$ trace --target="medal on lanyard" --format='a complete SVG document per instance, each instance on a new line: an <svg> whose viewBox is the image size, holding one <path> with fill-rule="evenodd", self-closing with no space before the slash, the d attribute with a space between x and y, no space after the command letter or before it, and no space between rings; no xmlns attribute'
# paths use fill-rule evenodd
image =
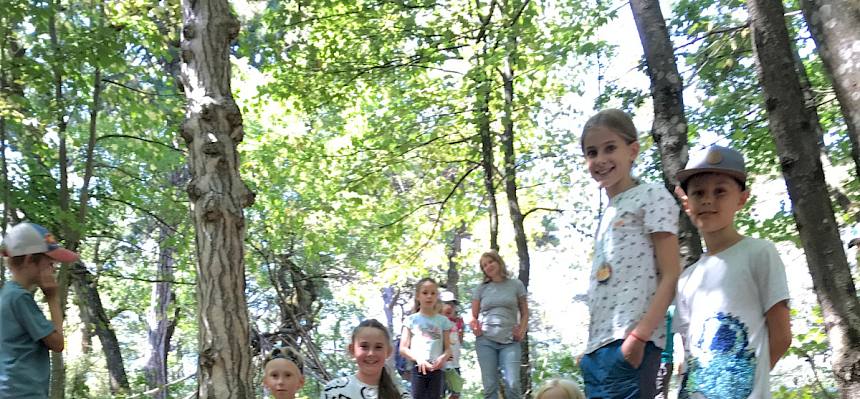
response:
<svg viewBox="0 0 860 399"><path fill-rule="evenodd" d="M606 283L610 278L612 274L612 269L611 265L607 262L603 262L597 269L595 277L599 283Z"/></svg>

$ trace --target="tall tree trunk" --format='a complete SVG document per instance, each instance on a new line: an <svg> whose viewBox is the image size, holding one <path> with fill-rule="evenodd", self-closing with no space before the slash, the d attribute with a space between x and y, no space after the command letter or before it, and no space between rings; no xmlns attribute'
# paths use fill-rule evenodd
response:
<svg viewBox="0 0 860 399"><path fill-rule="evenodd" d="M103 307L97 288L97 280L93 274L88 271L81 261L72 265L73 278L71 279L75 294L79 302L83 320L92 326L96 336L98 336L102 346L110 379L110 390L114 395L129 391L129 384L124 367L119 344L115 333L111 327L110 321Z"/></svg>
<svg viewBox="0 0 860 399"><path fill-rule="evenodd" d="M806 21L828 74L833 82L833 86L845 120L852 150L852 157L854 161L856 177L860 178L860 94L860 41L860 3L856 0L801 0L800 4Z"/></svg>
<svg viewBox="0 0 860 399"><path fill-rule="evenodd" d="M683 96L683 82L676 66L674 50L658 0L631 0L630 4L646 60L647 70L651 85L651 96L653 101L654 117L651 134L660 151L663 177L667 189L672 193L678 184L675 174L683 169L688 159L688 151L687 122L684 111ZM683 210L680 213L679 239L681 246L681 261L684 266L693 264L701 256L702 248L699 234Z"/></svg>
<svg viewBox="0 0 860 399"><path fill-rule="evenodd" d="M477 88L476 109L476 117L481 143L481 162L484 173L484 185L489 205L490 241L490 248L499 251L498 236L498 209L494 179L495 174L493 137L490 124L491 119L489 106L490 98L490 82L484 69L483 60L486 56L486 50L478 59L478 70L479 76L476 83Z"/></svg>
<svg viewBox="0 0 860 399"><path fill-rule="evenodd" d="M824 316L825 326L833 353L833 369L842 398L860 398L860 304L842 244L827 191L815 133L809 122L809 117L803 103L803 96L793 61L791 45L784 18L783 4L778 0L750 0L748 4L753 35L753 44L771 132L775 140L796 223L804 249L814 288Z"/></svg>
<svg viewBox="0 0 860 399"><path fill-rule="evenodd" d="M147 316L147 335L150 348L149 357L144 367L147 386L151 389L165 387L168 383L167 359L171 340L176 325L178 314L178 307L174 307L175 297L172 287L174 264L175 249L170 242L172 235L172 230L169 226L159 225L159 255L157 277L159 281L153 285L152 289L150 309ZM163 388L153 394L154 399L167 399L168 395L167 389ZM174 308L174 314L170 314L170 307Z"/></svg>
<svg viewBox="0 0 860 399"><path fill-rule="evenodd" d="M508 206L514 229L516 247L519 262L518 277L528 289L530 277L530 261L527 238L524 226L524 217L519 204L516 177L516 162L514 132L514 117L513 113L515 92L514 86L515 66L518 60L519 20L520 14L524 5L518 1L514 0L505 3L505 11L509 18L509 26L505 46L506 53L505 64L500 72L503 84L503 97L504 101L502 118L503 132L500 140L504 156L503 162L505 191L508 201ZM523 397L531 398L530 364L530 354L528 338L524 337L522 344L522 353L521 380Z"/></svg>
<svg viewBox="0 0 860 399"><path fill-rule="evenodd" d="M232 96L230 86L230 44L238 36L239 22L231 12L228 0L183 0L182 61L182 80L187 101L185 121L181 129L181 134L188 146L188 160L192 178L187 188L191 203L196 234L199 367L198 372L198 398L251 398L255 395L251 380L250 332L245 292L244 242L245 228L244 208L253 204L254 196L239 176L239 156L237 147L243 137L242 116Z"/></svg>
<svg viewBox="0 0 860 399"><path fill-rule="evenodd" d="M68 177L67 170L68 164L66 142L66 111L64 103L62 87L63 73L61 63L61 53L57 31L56 15L58 6L55 1L50 1L49 6L49 34L53 56L51 63L54 87L54 110L56 114L57 132L59 139L59 160L60 178L59 203L62 214L61 221L70 217L70 194L68 188ZM62 399L65 395L65 366L62 352L51 352L51 378L50 393L51 399ZM64 264L59 268L58 277L58 286L61 312L65 313L67 305L70 273L70 265ZM67 241L69 237L69 227L63 227L63 234ZM68 222L62 224L69 226Z"/></svg>

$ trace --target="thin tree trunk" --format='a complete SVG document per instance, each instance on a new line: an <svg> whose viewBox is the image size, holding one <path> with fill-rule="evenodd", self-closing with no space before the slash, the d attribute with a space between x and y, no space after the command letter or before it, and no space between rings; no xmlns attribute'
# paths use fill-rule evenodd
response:
<svg viewBox="0 0 860 399"><path fill-rule="evenodd" d="M244 138L241 113L231 95L230 82L230 44L238 36L239 22L231 12L228 0L183 0L182 65L183 86L187 101L185 121L180 132L188 147L188 160L192 178L187 189L191 203L196 234L199 367L198 372L198 398L253 398L254 392L251 382L250 332L245 292L244 246L245 226L244 209L253 203L254 196L239 176L239 156L237 146Z"/></svg>
<svg viewBox="0 0 860 399"><path fill-rule="evenodd" d="M157 275L159 282L152 286L151 303L147 318L147 335L150 348L149 357L144 368L148 388L166 387L168 383L168 377L167 360L170 347L170 343L177 321L178 307L174 307L174 314L169 313L175 302L175 295L170 282L173 278L175 248L169 243L172 236L171 230L168 226L160 225L159 252L159 257ZM157 399L168 399L168 390L164 388L154 393L153 397Z"/></svg>
<svg viewBox="0 0 860 399"><path fill-rule="evenodd" d="M796 223L804 249L814 288L824 316L825 326L833 353L832 366L842 398L860 398L860 304L834 216L832 205L828 196L815 133L809 122L809 117L803 103L803 96L794 64L788 31L785 24L783 4L778 0L749 0L748 5L750 13L754 49L769 119L769 127L775 140Z"/></svg>
<svg viewBox="0 0 860 399"><path fill-rule="evenodd" d="M488 200L489 206L490 240L490 248L497 251L499 250L498 238L498 207L496 199L496 191L494 181L494 146L490 123L490 112L489 108L490 94L490 82L485 73L482 65L479 65L480 73L480 77L476 83L477 87L477 121L481 144L481 161L484 174L484 186ZM485 53L480 57L486 57Z"/></svg>
<svg viewBox="0 0 860 399"><path fill-rule="evenodd" d="M62 85L63 75L60 63L61 58L56 23L57 4L52 0L49 4L49 34L53 55L51 63L54 87L54 110L56 114L57 132L59 139L59 159L60 179L59 202L61 211L68 217L70 209L69 205L68 174L67 170L68 164L66 142L66 113L63 96ZM65 395L65 366L62 352L51 352L51 378L50 393L51 399L62 399ZM58 278L58 284L60 304L60 308L64 315L67 306L70 271L70 265L64 264L59 267ZM63 227L64 236L68 241L68 227Z"/></svg>
<svg viewBox="0 0 860 399"><path fill-rule="evenodd" d="M846 123L852 150L851 154L854 161L856 177L860 178L860 93L860 42L860 3L856 0L801 0L800 4L807 24L818 49L826 70L833 83L833 87Z"/></svg>
<svg viewBox="0 0 860 399"><path fill-rule="evenodd" d="M462 241L467 231L467 227L465 223L461 223L461 225L452 231L452 236L448 253L446 254L448 259L448 267L446 273L446 288L453 293L455 298L459 299L459 288L458 288L460 276L458 265L455 259L462 252Z"/></svg>
<svg viewBox="0 0 860 399"><path fill-rule="evenodd" d="M510 19L507 38L505 46L506 52L505 64L500 72L503 83L503 95L504 101L502 123L504 130L500 140L504 156L503 162L505 190L508 201L508 206L514 230L519 266L518 277L528 289L530 277L530 260L527 237L524 226L524 217L519 204L516 177L516 163L513 114L515 93L514 84L514 66L518 61L519 20L522 4L515 0L505 3L505 10ZM521 371L522 397L531 398L530 361L529 341L525 336L522 343Z"/></svg>
<svg viewBox="0 0 860 399"><path fill-rule="evenodd" d="M669 191L673 192L678 183L675 174L683 169L688 159L687 121L684 113L683 94L683 82L676 65L674 50L658 0L631 0L630 4L638 31L646 60L647 70L651 85L651 96L653 101L654 117L651 134L659 149L664 183ZM683 210L680 210L679 236L681 247L681 261L684 266L693 264L701 256L702 248L699 234Z"/></svg>
<svg viewBox="0 0 860 399"><path fill-rule="evenodd" d="M107 369L110 379L110 390L114 395L129 391L129 384L124 367L119 344L115 333L111 327L110 321L103 307L97 287L97 280L94 275L87 270L83 263L79 262L73 265L72 274L75 276L71 279L75 294L80 304L83 319L91 325L96 336L98 336L105 356Z"/></svg>

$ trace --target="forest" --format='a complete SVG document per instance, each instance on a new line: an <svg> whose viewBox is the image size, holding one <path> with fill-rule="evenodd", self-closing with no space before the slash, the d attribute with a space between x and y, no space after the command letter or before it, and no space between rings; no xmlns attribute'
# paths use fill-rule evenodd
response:
<svg viewBox="0 0 860 399"><path fill-rule="evenodd" d="M860 398L860 300L857 296L860 196L860 3L855 0L292 0L2 0L0 8L0 148L2 231L24 220L44 225L82 259L58 268L62 305L65 311L66 351L51 354L50 398L252 398L265 396L261 383L262 355L275 347L292 347L302 355L307 382L298 397L316 399L327 380L351 373L354 365L346 350L352 328L364 318L379 318L397 337L420 278L433 277L458 297L465 318L473 289L481 280L479 254L495 248L529 292L530 326L524 345L523 398L549 377L581 378L576 359L585 348L588 314L585 302L596 224L606 200L587 172L579 138L586 119L598 110L613 106L634 115L642 148L634 174L673 191L690 152L718 143L739 150L747 160L752 195L736 222L741 233L775 242L785 263L791 295L793 343L771 375L774 398ZM463 350L464 398L480 397L481 381L469 332ZM679 233L682 265L692 264L703 252L702 240L683 213ZM6 264L0 263L0 286L10 279Z"/></svg>

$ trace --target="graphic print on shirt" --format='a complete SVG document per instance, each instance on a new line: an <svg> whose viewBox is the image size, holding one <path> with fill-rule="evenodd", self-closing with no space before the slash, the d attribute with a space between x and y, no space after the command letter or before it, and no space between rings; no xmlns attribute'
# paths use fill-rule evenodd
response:
<svg viewBox="0 0 860 399"><path fill-rule="evenodd" d="M690 393L699 393L710 399L744 399L748 398L753 389L757 360L753 351L749 347L749 335L747 326L738 318L720 311L716 316L707 319L701 335L694 345L700 352L693 355L688 364L689 368L685 386L685 390Z"/></svg>

